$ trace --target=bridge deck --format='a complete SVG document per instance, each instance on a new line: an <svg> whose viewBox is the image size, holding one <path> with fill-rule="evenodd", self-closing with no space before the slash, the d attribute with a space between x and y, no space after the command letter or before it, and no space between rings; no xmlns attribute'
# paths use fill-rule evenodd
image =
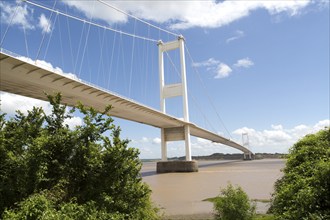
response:
<svg viewBox="0 0 330 220"><path fill-rule="evenodd" d="M159 128L165 128L182 127L186 125L190 126L191 135L209 140L218 143L233 147L248 154L250 151L237 143L195 125L165 114L159 111L138 103L109 91L97 87L89 84L78 79L71 78L67 75L58 73L22 60L1 52L0 55L0 90L11 93L25 96L47 101L47 97L45 96L44 92L51 94L55 92L61 92L62 96L62 102L70 106L75 106L79 100L86 106L90 106L102 112L107 105L113 105L109 115L116 117L149 125Z"/></svg>

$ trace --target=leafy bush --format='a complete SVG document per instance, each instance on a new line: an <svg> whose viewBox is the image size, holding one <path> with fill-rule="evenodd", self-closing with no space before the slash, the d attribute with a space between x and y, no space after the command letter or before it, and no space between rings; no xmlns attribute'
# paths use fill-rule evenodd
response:
<svg viewBox="0 0 330 220"><path fill-rule="evenodd" d="M80 104L77 108L83 116L84 124L72 130L64 123L66 119L73 117L74 108L68 112L65 105L60 105L61 97L58 93L55 97L47 96L52 106L52 113L47 116L41 108L34 108L25 115L18 111L14 118L7 120L5 115L0 115L0 217L6 209L3 219L63 219L66 215L65 219L158 219L157 211L150 202L151 189L142 181L140 171L142 164L138 157L139 151L128 146L129 141L120 139L120 128L115 126L112 118L107 116L110 106L101 113L96 112L93 108L87 108Z"/></svg>
<svg viewBox="0 0 330 220"><path fill-rule="evenodd" d="M295 220L296 219L330 219L330 135L330 129L327 128L315 134L311 134L306 136L296 143L290 150L284 171L284 176L275 183L275 192L273 195L272 203L270 211L276 215L277 219Z"/></svg>
<svg viewBox="0 0 330 220"><path fill-rule="evenodd" d="M47 197L44 193L37 193L39 194L34 194L22 201L17 209L9 210L5 211L3 215L3 219L22 219L33 220L37 219L48 220L60 220L65 219L88 220L92 219L103 220L118 220L127 218L126 214L116 213L110 213L105 210L99 210L94 202L88 202L84 204L80 205L74 202L63 203L56 208L56 205L50 200Z"/></svg>
<svg viewBox="0 0 330 220"><path fill-rule="evenodd" d="M226 188L221 190L221 194L215 198L214 203L214 209L216 213L216 219L227 220L251 220L255 214L255 210L256 208L254 204L251 204L247 195L242 189L241 187L234 188L230 183Z"/></svg>

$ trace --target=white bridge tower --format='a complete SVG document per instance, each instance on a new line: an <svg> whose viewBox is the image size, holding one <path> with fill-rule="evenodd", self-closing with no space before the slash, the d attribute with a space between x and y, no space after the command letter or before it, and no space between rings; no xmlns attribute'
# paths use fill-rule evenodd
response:
<svg viewBox="0 0 330 220"><path fill-rule="evenodd" d="M249 142L249 138L248 133L242 133L242 146L243 146L248 149L250 150L250 147ZM251 151L248 152L250 153L244 153L244 160L251 160L252 158L252 156Z"/></svg>
<svg viewBox="0 0 330 220"><path fill-rule="evenodd" d="M178 40L164 43L160 40L158 44L159 50L159 67L160 89L160 108L163 113L166 113L166 99L178 96L182 96L184 121L189 122L188 102L187 91L186 72L185 57L184 44L184 40L183 36L179 36ZM189 125L185 125L187 126L179 127L161 128L161 147L162 161L167 161L167 141L176 141L183 140L185 141L185 145L186 161L191 161L190 131ZM165 85L164 74L164 58L163 54L168 51L178 49L180 50L181 78L181 82L176 84L171 84Z"/></svg>

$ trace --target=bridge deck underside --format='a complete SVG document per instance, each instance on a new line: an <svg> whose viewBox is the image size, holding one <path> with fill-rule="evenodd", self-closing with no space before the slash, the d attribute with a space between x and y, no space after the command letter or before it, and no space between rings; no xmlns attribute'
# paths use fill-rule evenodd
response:
<svg viewBox="0 0 330 220"><path fill-rule="evenodd" d="M57 73L24 61L1 52L0 55L0 90L2 91L48 101L44 93L52 94L59 91L62 95L62 102L70 106L75 106L79 100L86 106L90 106L99 111L103 111L108 104L113 107L110 112L110 115L116 117L149 125L159 128L167 128L182 127L186 125L190 126L191 135L209 140L218 143L233 147L246 153L250 152L248 149L230 140L199 127L195 125L165 114L159 111L138 103L134 101L97 87L83 82L78 79L69 78L67 75Z"/></svg>

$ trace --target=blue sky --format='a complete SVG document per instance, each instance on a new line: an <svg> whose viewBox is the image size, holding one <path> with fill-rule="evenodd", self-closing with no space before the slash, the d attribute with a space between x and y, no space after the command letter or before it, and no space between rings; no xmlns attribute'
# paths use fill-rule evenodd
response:
<svg viewBox="0 0 330 220"><path fill-rule="evenodd" d="M240 142L242 133L248 131L252 152L287 152L290 146L305 134L316 131L329 124L329 1L298 1L219 1L108 1L108 3L126 12L169 31L181 34L185 37L187 47L193 59L186 55L190 116L191 121L210 130ZM1 47L24 57L28 57L61 72L68 73L159 110L159 91L157 43L130 37L74 20L29 4L6 0L0 2L1 14ZM46 6L104 26L154 40L171 41L177 37L142 23L108 7L99 1L54 1L43 2ZM116 118L116 124L122 126L122 136L131 140L131 146L141 149L141 158L160 158L160 130ZM30 100L10 94L1 93L1 111L12 114L16 108L26 109L34 105L41 105L49 109L48 105L37 100ZM229 153L237 151L227 147L210 143L204 140L192 138L192 155L206 155L217 152ZM178 82L178 77L176 71L179 67L177 52L171 52L165 62L166 78L167 82ZM169 113L182 118L181 100L176 98L168 102ZM169 143L168 152L169 157L184 155L184 143ZM82 122L78 115L68 123L73 126Z"/></svg>

